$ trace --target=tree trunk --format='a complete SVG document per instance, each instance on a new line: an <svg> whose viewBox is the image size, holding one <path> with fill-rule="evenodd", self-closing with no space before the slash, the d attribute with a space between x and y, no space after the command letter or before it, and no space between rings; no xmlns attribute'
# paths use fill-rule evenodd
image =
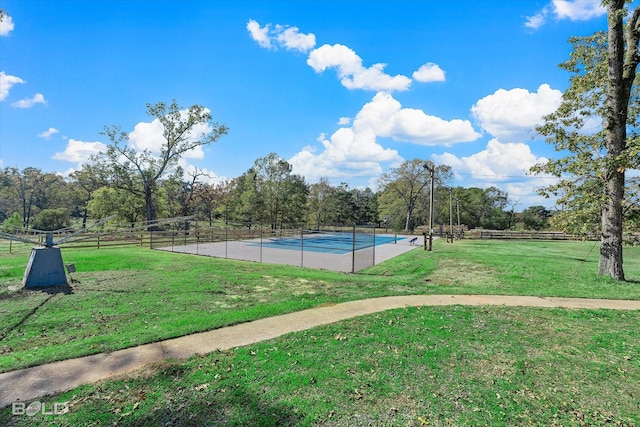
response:
<svg viewBox="0 0 640 427"><path fill-rule="evenodd" d="M624 167L620 167L617 160L626 147L626 127L628 112L628 105L632 81L635 76L635 64L626 64L634 68L629 76L629 70L625 73L625 52L623 14L624 0L612 0L608 5L608 80L606 110L605 139L606 148L604 177L605 181L605 198L602 213L602 225L601 244L598 273L620 280L624 280L623 262L622 215L622 202L624 198L625 182ZM634 31L632 27L628 31Z"/></svg>
<svg viewBox="0 0 640 427"><path fill-rule="evenodd" d="M598 274L609 276L618 280L625 280L623 268L623 249L622 226L622 207L621 202L624 197L624 187L625 181L623 172L615 172L613 177L609 178L606 184L606 203L602 211L602 226L601 243Z"/></svg>
<svg viewBox="0 0 640 427"><path fill-rule="evenodd" d="M84 211L83 209L82 225L82 229L86 228L88 213L88 209L85 207Z"/></svg>
<svg viewBox="0 0 640 427"><path fill-rule="evenodd" d="M22 213L23 223L23 227L24 229L28 228L29 218L27 211L27 207L26 202L23 198L22 204L23 214Z"/></svg>
<svg viewBox="0 0 640 427"><path fill-rule="evenodd" d="M412 212L412 206L408 207L407 212L405 224L405 232L409 233L409 229Z"/></svg>
<svg viewBox="0 0 640 427"><path fill-rule="evenodd" d="M150 225L155 219L152 196L153 194L151 186L145 185L144 191L145 203L146 214L147 226L147 231L155 231L155 226Z"/></svg>

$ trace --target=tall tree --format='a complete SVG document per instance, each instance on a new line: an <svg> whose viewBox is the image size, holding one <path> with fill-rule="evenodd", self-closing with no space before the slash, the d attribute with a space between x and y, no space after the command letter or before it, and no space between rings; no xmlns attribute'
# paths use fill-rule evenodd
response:
<svg viewBox="0 0 640 427"><path fill-rule="evenodd" d="M389 191L402 200L405 210L405 219L404 232L410 231L411 219L419 197L427 189L430 182L430 172L423 160L418 159L403 162L400 166L382 175L379 181L380 186L385 190Z"/></svg>
<svg viewBox="0 0 640 427"><path fill-rule="evenodd" d="M30 224L33 216L40 210L44 209L61 207L62 201L59 194L63 189L65 183L60 176L52 173L45 173L40 169L32 167L27 167L21 171L16 168L7 168L3 172L4 179L9 186L9 190L8 194L17 201L23 220L23 226L27 228Z"/></svg>
<svg viewBox="0 0 640 427"><path fill-rule="evenodd" d="M448 213L448 199L449 189L448 184L452 177L451 168L446 165L435 166L431 162L418 159L403 162L398 168L391 170L380 178L381 196L378 201L381 211L384 215L395 216L391 213L401 205L403 210L404 224L403 228L406 233L413 229L414 217L418 211L418 221L426 223L429 215L428 207L429 202L427 197L430 193L430 168L434 167L434 195L446 192L446 204ZM438 216L435 208L434 210L434 216Z"/></svg>
<svg viewBox="0 0 640 427"><path fill-rule="evenodd" d="M568 155L531 168L534 173L551 173L559 178L558 183L540 190L542 195L557 195L563 210L558 219L577 226L588 214L598 212L600 217L601 245L598 273L624 281L622 244L623 218L625 201L625 170L640 167L638 124L640 108L637 87L634 83L639 60L638 52L640 7L635 9L625 24L625 0L611 0L607 3L608 31L585 37L570 38L573 47L570 58L559 66L572 73L571 85L563 95L562 102L558 110L545 118L545 123L537 129L558 150Z"/></svg>
<svg viewBox="0 0 640 427"><path fill-rule="evenodd" d="M458 187L454 189L454 198L458 200L458 205L460 209L461 222L471 229L478 227L488 229L504 229L508 227L510 217L509 213L505 211L509 201L508 194L496 187L492 186L485 189L475 187L465 188ZM447 200L447 220L449 215L448 210L449 205Z"/></svg>
<svg viewBox="0 0 640 427"><path fill-rule="evenodd" d="M329 208L331 200L335 190L329 183L328 179L323 177L316 183L310 185L308 200L309 223L317 225L316 226L318 230L322 224L326 224L329 218Z"/></svg>
<svg viewBox="0 0 640 427"><path fill-rule="evenodd" d="M147 104L147 114L155 118L162 129L163 141L157 156L148 149L137 151L130 143L130 134L124 133L119 126L106 126L103 132L109 139L111 143L106 152L93 159L108 171L113 186L144 198L146 218L148 222L155 220L154 194L158 189L158 184L177 164L182 155L189 151L216 141L228 132L227 127L214 122L208 109L197 104L182 110L175 100L169 105L161 101L153 105Z"/></svg>
<svg viewBox="0 0 640 427"><path fill-rule="evenodd" d="M623 214L623 204L625 189L625 169L629 167L627 148L627 130L629 103L639 61L638 44L640 37L640 6L635 9L625 29L623 21L625 0L608 0L608 86L606 100L605 129L605 138L604 205L602 211L602 233L598 273L624 281L623 260L623 239L622 232ZM638 142L636 140L635 146L637 155Z"/></svg>
<svg viewBox="0 0 640 427"><path fill-rule="evenodd" d="M363 190L357 189L352 190L356 211L356 223L361 224L374 223L378 223L378 211L377 196L373 193L371 189L367 188Z"/></svg>
<svg viewBox="0 0 640 427"><path fill-rule="evenodd" d="M7 168L9 167L0 169L0 221L7 219L20 211L20 204L15 189L15 185L12 174L15 168ZM21 227L23 227L22 215L20 215L21 221Z"/></svg>
<svg viewBox="0 0 640 427"><path fill-rule="evenodd" d="M115 214L118 216L118 220L124 222L132 224L143 220L144 216L144 203L142 199L133 193L123 190L105 186L93 192L92 197L87 206L89 213L95 218L104 218Z"/></svg>
<svg viewBox="0 0 640 427"><path fill-rule="evenodd" d="M73 203L70 186L60 175L53 173L47 173L37 168L27 167L21 171L13 167L0 169L0 221L16 212L22 217L23 227L31 226L32 219L42 210L47 209L66 208L68 213Z"/></svg>
<svg viewBox="0 0 640 427"><path fill-rule="evenodd" d="M302 176L293 174L284 182L284 192L286 196L283 201L281 220L282 222L290 224L298 224L304 222L307 212L309 189L309 187Z"/></svg>
<svg viewBox="0 0 640 427"><path fill-rule="evenodd" d="M209 221L209 226L213 226L213 220L218 217L222 216L225 212L231 199L231 191L232 187L229 181L216 184L212 184L198 183L194 185L194 201L195 211L199 218L203 218Z"/></svg>
<svg viewBox="0 0 640 427"><path fill-rule="evenodd" d="M531 206L522 211L521 217L525 227L529 230L543 230L547 226L549 218L551 218L551 213L546 207L539 205Z"/></svg>
<svg viewBox="0 0 640 427"><path fill-rule="evenodd" d="M330 204L330 209L331 215L329 221L335 225L346 225L351 226L357 221L357 209L354 197L347 183L342 182L341 184L336 187Z"/></svg>
<svg viewBox="0 0 640 427"><path fill-rule="evenodd" d="M231 184L232 190L232 196L229 201L229 204L226 210L226 218L250 223L255 222L262 221L261 213L264 212L264 202L258 190L257 182L258 178L255 170L251 167L248 171L233 180Z"/></svg>
<svg viewBox="0 0 640 427"><path fill-rule="evenodd" d="M81 169L74 172L70 175L71 185L76 189L79 194L76 198L78 202L82 217L82 228L85 228L87 224L88 208L88 204L94 192L105 185L104 178L99 170L93 165L89 164L85 164Z"/></svg>
<svg viewBox="0 0 640 427"><path fill-rule="evenodd" d="M307 211L307 198L309 189L302 176L291 174L292 168L290 164L275 153L270 154L256 160L250 169L234 181L234 195L231 207L234 217L243 221L254 222L260 221L268 224L274 229L283 223L298 222L303 221Z"/></svg>
<svg viewBox="0 0 640 427"><path fill-rule="evenodd" d="M284 202L287 196L286 189L286 184L291 175L292 167L287 161L281 158L275 153L271 153L264 157L257 159L254 163L253 169L256 173L257 181L256 179L257 188L263 199L264 203L266 217L263 219L270 224L272 228L276 228L277 223L282 220Z"/></svg>
<svg viewBox="0 0 640 427"><path fill-rule="evenodd" d="M177 167L173 173L164 181L162 186L163 200L165 207L166 213L169 217L186 216L194 214L195 210L195 189L201 177L210 177L205 173L197 168L195 168L186 174L181 167ZM189 179L184 179L186 175Z"/></svg>

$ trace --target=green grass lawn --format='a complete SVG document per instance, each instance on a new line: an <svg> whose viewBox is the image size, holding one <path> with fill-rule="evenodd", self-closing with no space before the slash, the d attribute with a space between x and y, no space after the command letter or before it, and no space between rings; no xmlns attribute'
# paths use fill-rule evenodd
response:
<svg viewBox="0 0 640 427"><path fill-rule="evenodd" d="M639 424L637 410L640 394L636 391L640 378L640 313L597 310L562 310L459 306L400 310L359 318L231 351L156 365L131 378L84 387L47 401L72 401L71 413L51 419L62 425L102 424L143 425L253 424L406 425L564 425ZM628 281L622 283L596 276L598 251L593 242L462 241L451 244L436 240L433 253L418 249L354 275L161 252L135 247L81 251L63 249L64 262L76 264L72 294L55 294L18 290L29 250L0 254L0 371L5 371L61 359L113 350L329 303L387 295L420 294L497 294L640 299L640 248L625 248L625 270ZM13 418L3 409L0 421L37 425L43 418Z"/></svg>

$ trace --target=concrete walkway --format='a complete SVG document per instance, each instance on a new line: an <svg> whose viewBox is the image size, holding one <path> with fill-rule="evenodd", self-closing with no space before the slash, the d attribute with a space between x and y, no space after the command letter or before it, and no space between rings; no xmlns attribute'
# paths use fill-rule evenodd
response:
<svg viewBox="0 0 640 427"><path fill-rule="evenodd" d="M640 310L640 301L632 300L581 299L548 297L479 295L419 295L415 296L394 296L348 302L332 305L325 305L302 311L254 321L233 326L154 343L139 346L104 354L100 354L57 362L0 374L0 409L17 401L26 402L55 393L65 391L139 368L147 364L169 358L183 359L195 355L242 346L277 337L287 333L300 331L346 319L392 309L414 306L466 305L475 306L489 305L584 309L607 309Z"/></svg>

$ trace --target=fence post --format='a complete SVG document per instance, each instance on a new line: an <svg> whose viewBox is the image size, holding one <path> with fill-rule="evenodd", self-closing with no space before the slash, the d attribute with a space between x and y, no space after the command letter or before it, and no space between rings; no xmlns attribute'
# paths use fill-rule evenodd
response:
<svg viewBox="0 0 640 427"><path fill-rule="evenodd" d="M374 225L373 232L373 261L372 265L375 265L375 260L376 240L376 229Z"/></svg>
<svg viewBox="0 0 640 427"><path fill-rule="evenodd" d="M355 273L355 251L356 245L355 237L356 228L354 223L352 234L352 268L351 273Z"/></svg>
<svg viewBox="0 0 640 427"><path fill-rule="evenodd" d="M301 267L304 267L304 228L302 227L300 231L301 239Z"/></svg>

